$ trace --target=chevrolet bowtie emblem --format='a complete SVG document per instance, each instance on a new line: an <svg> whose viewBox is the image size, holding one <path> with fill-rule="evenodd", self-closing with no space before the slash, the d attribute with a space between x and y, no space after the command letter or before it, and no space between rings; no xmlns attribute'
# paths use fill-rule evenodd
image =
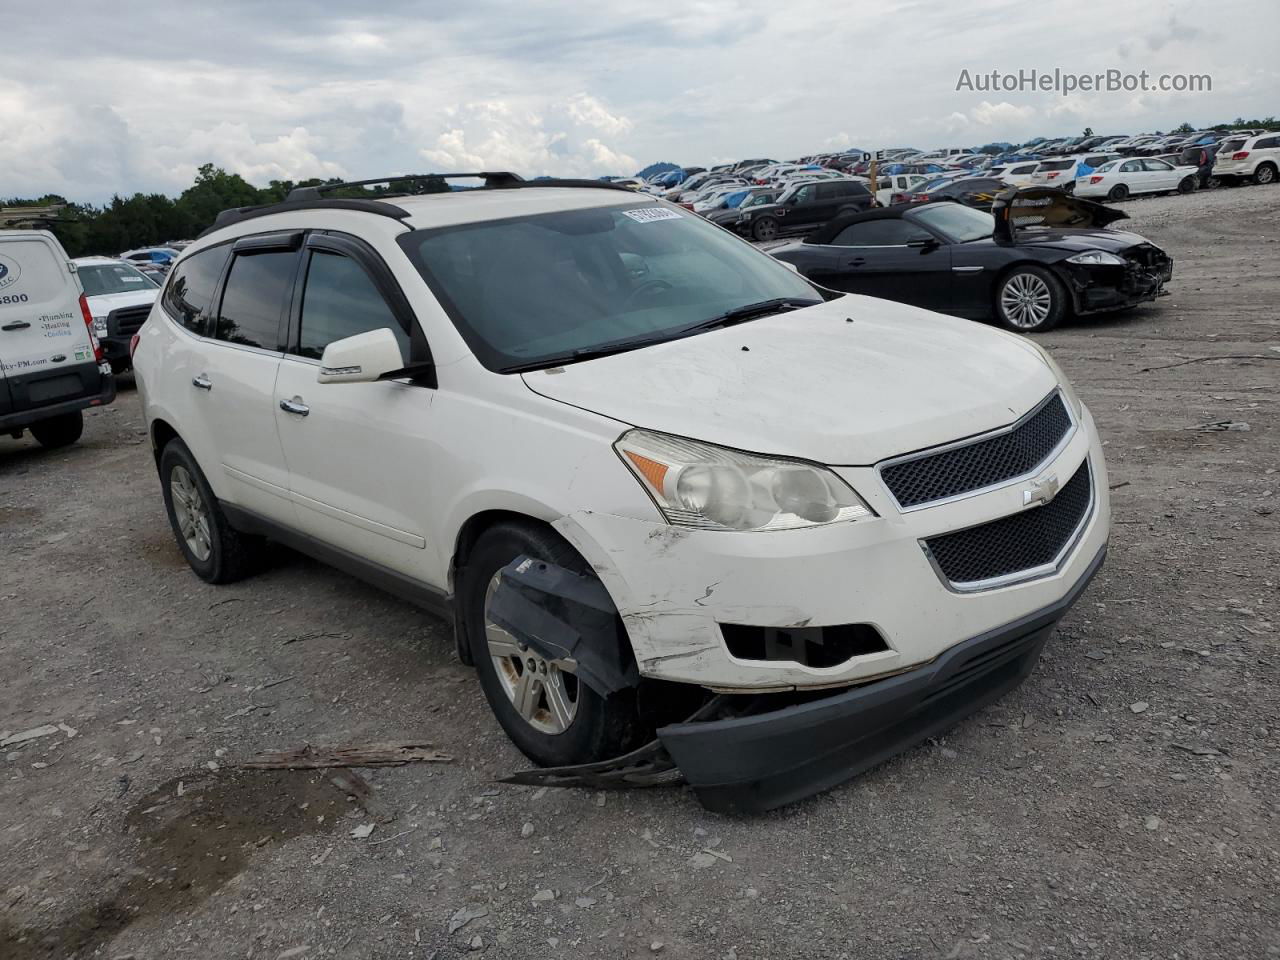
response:
<svg viewBox="0 0 1280 960"><path fill-rule="evenodd" d="M1024 507L1039 503L1047 504L1054 498L1060 489L1060 484L1056 474L1033 482L1030 487L1023 491L1023 503Z"/></svg>

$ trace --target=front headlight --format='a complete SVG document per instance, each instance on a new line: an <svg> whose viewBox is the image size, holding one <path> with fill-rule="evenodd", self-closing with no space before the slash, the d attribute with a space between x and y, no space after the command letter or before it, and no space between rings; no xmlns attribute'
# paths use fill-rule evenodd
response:
<svg viewBox="0 0 1280 960"><path fill-rule="evenodd" d="M1066 258L1068 263L1084 265L1115 265L1124 266L1126 262L1123 258L1109 252L1098 250L1091 250Z"/></svg>
<svg viewBox="0 0 1280 960"><path fill-rule="evenodd" d="M107 317L103 316L95 316L92 318L95 332L98 336L104 336L107 334L108 324Z"/></svg>
<svg viewBox="0 0 1280 960"><path fill-rule="evenodd" d="M723 531L769 531L801 528L873 517L873 512L842 479L828 469L798 461L759 456L673 436L636 429L624 434L614 445L620 456L653 498L668 521L673 525Z"/></svg>

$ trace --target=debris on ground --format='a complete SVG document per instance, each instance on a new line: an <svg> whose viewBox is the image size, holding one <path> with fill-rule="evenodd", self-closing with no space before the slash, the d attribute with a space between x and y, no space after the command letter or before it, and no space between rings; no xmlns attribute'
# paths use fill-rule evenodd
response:
<svg viewBox="0 0 1280 960"><path fill-rule="evenodd" d="M488 916L489 912L486 907L463 907L456 911L451 917L447 925L447 934L452 935L474 920Z"/></svg>
<svg viewBox="0 0 1280 960"><path fill-rule="evenodd" d="M367 823L358 826L350 831L350 836L355 839L367 839L374 831L375 825L371 823Z"/></svg>
<svg viewBox="0 0 1280 960"><path fill-rule="evenodd" d="M436 750L432 744L416 741L397 743L378 743L347 745L329 748L313 748L310 744L291 750L262 752L238 765L243 769L317 769L335 767L361 767L398 766L413 762L452 762L453 756Z"/></svg>
<svg viewBox="0 0 1280 960"><path fill-rule="evenodd" d="M0 740L0 748L15 745L61 732L59 726L52 724L47 724L7 736Z"/></svg>
<svg viewBox="0 0 1280 960"><path fill-rule="evenodd" d="M1190 430L1197 430L1201 432L1249 432L1252 428L1248 422L1227 420L1217 420L1186 428Z"/></svg>

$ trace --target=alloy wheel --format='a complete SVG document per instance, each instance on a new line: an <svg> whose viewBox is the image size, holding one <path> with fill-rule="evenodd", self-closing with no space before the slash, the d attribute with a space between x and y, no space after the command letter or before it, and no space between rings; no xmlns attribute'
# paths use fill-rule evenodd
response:
<svg viewBox="0 0 1280 960"><path fill-rule="evenodd" d="M544 734L555 735L564 733L574 721L578 711L580 686L577 678L573 673L522 645L508 631L494 623L489 614L491 599L499 581L499 574L495 573L486 589L484 605L484 624L487 645L500 686L519 714L530 726Z"/></svg>
<svg viewBox="0 0 1280 960"><path fill-rule="evenodd" d="M1021 329L1033 329L1045 322L1049 315L1052 307L1052 295L1048 286L1040 277L1030 273L1021 273L1015 275L1008 280L1001 293L1001 305L1004 314L1011 324Z"/></svg>
<svg viewBox="0 0 1280 960"><path fill-rule="evenodd" d="M185 467L178 465L170 473L170 491L174 514L180 534L192 555L201 562L206 561L212 553L211 528L208 508L191 474Z"/></svg>

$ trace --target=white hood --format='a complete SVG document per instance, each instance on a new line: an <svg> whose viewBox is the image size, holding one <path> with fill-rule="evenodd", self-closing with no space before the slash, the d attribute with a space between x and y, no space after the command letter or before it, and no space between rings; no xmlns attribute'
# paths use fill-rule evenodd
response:
<svg viewBox="0 0 1280 960"><path fill-rule="evenodd" d="M848 295L832 302L607 357L524 374L527 385L541 395L641 427L759 453L793 456L837 466L859 466L1009 424L1032 408L1052 390L1057 380L1036 349L1022 338L986 326L879 299Z"/></svg>
<svg viewBox="0 0 1280 960"><path fill-rule="evenodd" d="M92 296L87 298L92 316L105 316L115 309L126 307L145 305L154 303L160 291L158 287L149 286L144 289L111 294L104 294Z"/></svg>

